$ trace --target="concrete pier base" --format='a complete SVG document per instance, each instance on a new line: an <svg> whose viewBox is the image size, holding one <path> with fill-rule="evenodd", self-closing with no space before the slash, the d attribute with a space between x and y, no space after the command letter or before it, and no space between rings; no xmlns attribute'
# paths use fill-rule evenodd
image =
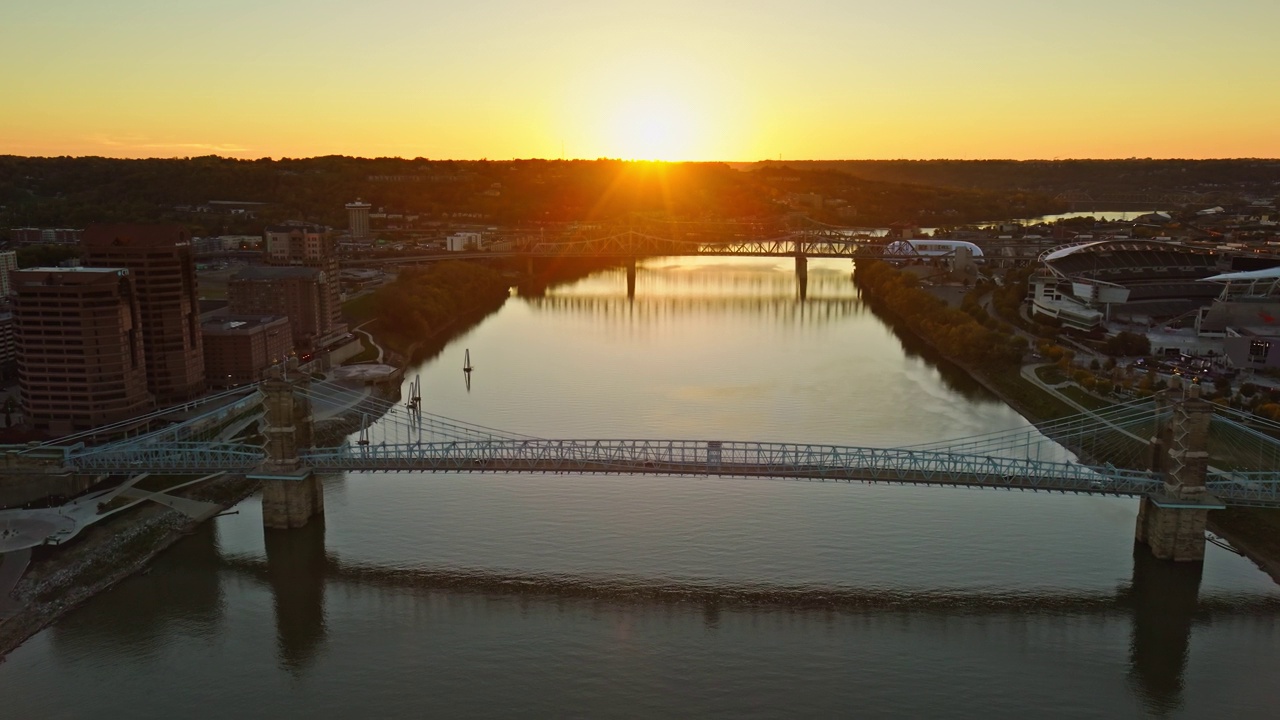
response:
<svg viewBox="0 0 1280 720"><path fill-rule="evenodd" d="M324 506L323 488L319 478L313 473L307 472L294 478L263 478L263 489L262 502L264 527L270 529L291 529L303 527L314 517L323 516Z"/></svg>
<svg viewBox="0 0 1280 720"><path fill-rule="evenodd" d="M1145 496L1140 504L1135 533L1136 540L1146 545L1155 558L1183 562L1198 562L1204 560L1206 541L1205 534L1208 509L1204 509L1166 504Z"/></svg>
<svg viewBox="0 0 1280 720"><path fill-rule="evenodd" d="M637 266L636 261L633 257L629 261L626 267L627 271L627 296L629 300L634 300L635 295Z"/></svg>

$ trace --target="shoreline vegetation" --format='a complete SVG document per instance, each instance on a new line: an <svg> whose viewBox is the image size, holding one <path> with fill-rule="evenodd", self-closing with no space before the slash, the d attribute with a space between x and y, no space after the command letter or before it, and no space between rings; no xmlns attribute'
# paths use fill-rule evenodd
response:
<svg viewBox="0 0 1280 720"><path fill-rule="evenodd" d="M884 262L863 260L855 265L854 279L864 300L875 313L887 322L901 340L908 337L923 343L934 351L933 361L958 368L1035 425L1079 412L1023 379L1020 374L1021 350L1016 357L1012 354L1019 348L1026 350L1029 342L1014 334L1012 326L987 316L983 309L966 298L965 310L954 309L922 288L916 278ZM1229 508L1209 513L1209 530L1223 537L1280 584L1280 510L1255 508Z"/></svg>

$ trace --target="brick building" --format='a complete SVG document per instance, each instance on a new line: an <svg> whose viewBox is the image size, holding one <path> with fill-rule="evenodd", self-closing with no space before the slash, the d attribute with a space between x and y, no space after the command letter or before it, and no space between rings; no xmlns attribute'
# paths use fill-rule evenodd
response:
<svg viewBox="0 0 1280 720"><path fill-rule="evenodd" d="M172 224L90 225L83 234L84 266L101 268L127 268L134 281L141 319L149 389L159 404L165 405L191 399L203 394L205 387L204 357L201 343L198 294L193 250L189 233L184 226Z"/></svg>
<svg viewBox="0 0 1280 720"><path fill-rule="evenodd" d="M40 268L12 272L13 307L21 401L25 417L35 429L57 435L99 427L139 415L152 407L152 398L148 391L140 308L132 276L127 269L75 268Z"/></svg>
<svg viewBox="0 0 1280 720"><path fill-rule="evenodd" d="M249 316L231 315L204 322L202 328L205 365L209 386L216 388L226 388L252 383L262 379L263 371L272 365L288 357L294 347L288 318L280 315L255 315Z"/></svg>
<svg viewBox="0 0 1280 720"><path fill-rule="evenodd" d="M322 287L318 312L322 328L321 341L346 332L341 315L341 289L340 270L335 238L324 228L313 226L271 226L264 231L263 244L264 257L267 264L274 267L309 267L321 271L318 281Z"/></svg>
<svg viewBox="0 0 1280 720"><path fill-rule="evenodd" d="M228 312L232 315L285 315L289 320L294 347L299 353L312 351L321 346L321 340L332 334L334 330L325 311L323 274L319 269L308 267L273 267L251 266L234 275L228 285Z"/></svg>

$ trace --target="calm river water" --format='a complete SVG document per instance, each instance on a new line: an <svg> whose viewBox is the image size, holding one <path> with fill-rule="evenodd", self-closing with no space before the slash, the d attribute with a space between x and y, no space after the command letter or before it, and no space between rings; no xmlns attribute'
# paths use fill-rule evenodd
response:
<svg viewBox="0 0 1280 720"><path fill-rule="evenodd" d="M1202 572L1152 561L1132 546L1136 500L970 490L731 479L393 474L336 476L326 483L326 520L300 532L263 534L256 498L203 528L160 558L151 573L127 581L28 641L0 664L0 715L5 718L446 717L673 717L1274 718L1280 709L1280 591L1249 562L1212 546ZM516 298L420 368L427 410L459 419L536 436L806 441L858 445L913 444L1026 425L1010 409L910 351L857 299L846 262L811 262L807 302L800 302L789 262L656 260L641 267L634 301L627 301L625 274L607 271L539 298ZM460 366L467 348L477 368L467 389Z"/></svg>

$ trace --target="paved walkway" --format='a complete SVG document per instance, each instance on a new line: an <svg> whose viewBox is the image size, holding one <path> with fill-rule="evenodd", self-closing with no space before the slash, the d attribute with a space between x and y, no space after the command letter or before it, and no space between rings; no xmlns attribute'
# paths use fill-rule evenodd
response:
<svg viewBox="0 0 1280 720"><path fill-rule="evenodd" d="M119 497L132 500L149 500L164 505L184 514L198 521L202 521L216 515L221 509L221 505L168 495L160 492L149 492L133 488L120 492Z"/></svg>
<svg viewBox="0 0 1280 720"><path fill-rule="evenodd" d="M1059 388L1072 385L1070 381L1050 385L1042 380L1036 372L1039 368L1052 366L1052 363L1043 363L1021 366L1021 375L1024 379L1049 393L1058 399L1083 413L1092 414L1094 411L1081 405L1058 390Z"/></svg>
<svg viewBox="0 0 1280 720"><path fill-rule="evenodd" d="M142 478L149 477L148 472L133 477L116 487L83 496L56 508L15 509L0 511L0 554L51 543L58 544L71 539L89 526L114 514L144 501L160 503L198 520L206 519L216 505L176 497L157 492L142 491L134 487ZM100 511L100 506L109 502L118 496L134 501L105 513ZM216 477L224 473L219 472L182 483L166 489L172 491Z"/></svg>
<svg viewBox="0 0 1280 720"><path fill-rule="evenodd" d="M352 333L358 333L364 336L368 341L377 351L377 358L373 362L378 364L382 364L385 353L383 348L380 346L369 332L363 330L362 328L374 321L370 320L352 329Z"/></svg>

